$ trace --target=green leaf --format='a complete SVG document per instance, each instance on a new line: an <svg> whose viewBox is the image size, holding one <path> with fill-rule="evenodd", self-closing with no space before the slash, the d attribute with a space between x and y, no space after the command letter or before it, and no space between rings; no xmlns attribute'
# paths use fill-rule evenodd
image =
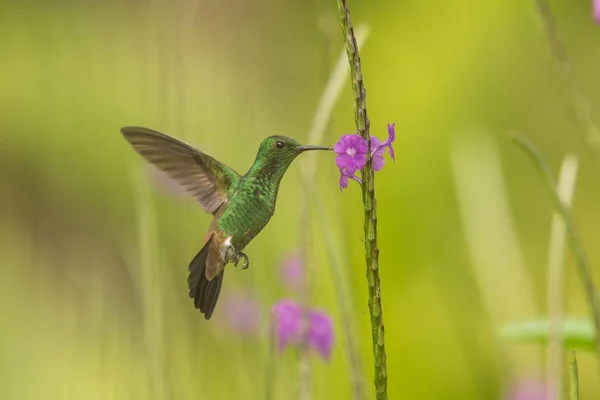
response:
<svg viewBox="0 0 600 400"><path fill-rule="evenodd" d="M509 342L530 343L547 344L549 339L550 325L547 317L534 320L511 323L501 328L499 335L502 340ZM581 318L567 317L563 321L560 327L563 338L563 347L571 349L578 349L588 351L595 351L595 329L593 324L590 320Z"/></svg>

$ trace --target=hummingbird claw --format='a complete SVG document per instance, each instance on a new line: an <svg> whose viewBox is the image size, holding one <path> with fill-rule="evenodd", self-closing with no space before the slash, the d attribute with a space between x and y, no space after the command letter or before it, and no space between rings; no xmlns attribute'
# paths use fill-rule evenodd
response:
<svg viewBox="0 0 600 400"><path fill-rule="evenodd" d="M241 268L245 270L246 269L249 267L249 259L247 255L244 253L240 252L236 254L235 260L235 264L234 262L235 267L239 267L241 265L238 265L241 258L242 259L243 257L244 262L241 266Z"/></svg>
<svg viewBox="0 0 600 400"><path fill-rule="evenodd" d="M235 267L240 267L243 269L247 269L249 266L249 259L247 255L241 251L237 251L231 243L229 237L228 239L221 248L221 258L227 262L233 262ZM240 265L240 260L243 259L243 264Z"/></svg>

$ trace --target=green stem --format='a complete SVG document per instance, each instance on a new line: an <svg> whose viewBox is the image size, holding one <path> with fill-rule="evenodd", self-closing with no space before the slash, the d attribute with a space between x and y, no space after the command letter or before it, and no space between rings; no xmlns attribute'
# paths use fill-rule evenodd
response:
<svg viewBox="0 0 600 400"><path fill-rule="evenodd" d="M347 284L342 273L339 257L335 257L336 251L333 247L332 234L324 218L323 205L316 200L320 200L319 192L313 188L317 170L317 158L314 152L306 155L303 161L302 176L307 201L315 198L318 218L325 240L325 247L330 258L329 264L333 273L336 298L341 316L344 335L346 342L347 357L349 361L350 378L354 400L364 400L366 396L362 367L362 362L359 352L359 346L355 337L351 318L352 312L350 296L346 289ZM348 77L347 73L345 48L343 48L324 88L317 108L312 120L307 140L307 144L318 145L322 144L324 135L331 120L332 113ZM309 223L309 204L304 201L302 209L303 252L302 257L304 261L306 275L305 290L309 288L311 275L310 271L314 271L314 267L308 268L314 263L306 263L308 240L310 236ZM356 28L355 35L360 46L362 46L369 34L369 27L364 24L359 24Z"/></svg>
<svg viewBox="0 0 600 400"><path fill-rule="evenodd" d="M142 278L141 290L144 309L144 338L147 361L147 369L151 398L158 399L168 398L164 367L165 361L163 335L163 322L160 277L160 270L157 263L159 258L156 236L156 223L147 181L144 173L140 171L133 175L137 185L139 220L138 231L140 243L140 269L138 273Z"/></svg>
<svg viewBox="0 0 600 400"><path fill-rule="evenodd" d="M555 211L552 216L549 245L548 266L547 306L549 321L549 334L546 371L547 375L547 385L548 393L554 393L554 400L562 400L563 396L562 384L563 368L563 348L564 338L560 327L564 317L564 268L566 233L566 227L560 215ZM567 154L563 160L556 189L558 196L566 205L571 206L577 176L578 160L574 155Z"/></svg>
<svg viewBox="0 0 600 400"><path fill-rule="evenodd" d="M572 360L570 370L570 400L579 400L579 390L578 371L576 355L575 350L572 353Z"/></svg>
<svg viewBox="0 0 600 400"><path fill-rule="evenodd" d="M363 368L363 363L356 339L354 333L356 329L350 316L352 315L352 300L348 292L348 284L337 246L333 241L334 235L327 221L327 214L321 197L317 191L313 197L318 219L324 237L330 269L332 274L332 280L335 290L334 290L342 318L342 329L345 335L346 341L347 356L349 364L352 387L353 400L363 400L367 398L364 380L362 372Z"/></svg>
<svg viewBox="0 0 600 400"><path fill-rule="evenodd" d="M351 21L349 9L346 0L338 0L338 7L346 46L346 50L350 66L350 73L354 95L355 124L359 133L367 142L368 147L366 165L362 172L362 193L364 209L364 221L365 247L369 300L369 306L373 344L375 375L376 400L387 399L387 374L383 319L381 301L381 292L379 272L379 250L377 246L377 225L376 202L374 180L374 172L372 166L371 148L369 130L370 125L366 108L366 94L363 82L358 46Z"/></svg>
<svg viewBox="0 0 600 400"><path fill-rule="evenodd" d="M532 161L538 170L542 173L545 178L553 200L555 208L563 220L566 228L569 245L576 259L581 281L584 285L588 304L589 304L596 331L595 339L597 356L600 358L600 304L598 301L598 295L593 280L591 267L581 239L574 220L570 206L561 200L556 189L556 182L549 167L537 150L527 139L516 133L511 133L510 136L512 140Z"/></svg>
<svg viewBox="0 0 600 400"><path fill-rule="evenodd" d="M268 350L266 366L265 381L265 389L264 396L265 400L269 400L273 399L273 395L275 378L275 365L276 359L275 355L276 349L276 332L274 316L271 314L269 317L268 342Z"/></svg>
<svg viewBox="0 0 600 400"><path fill-rule="evenodd" d="M555 19L550 6L547 0L534 0L539 15L544 27L550 50L565 86L568 104L572 111L575 122L583 132L588 145L596 154L598 166L600 166L600 130L593 119L590 104L583 93L580 89L573 75L573 69L568 54L559 34Z"/></svg>

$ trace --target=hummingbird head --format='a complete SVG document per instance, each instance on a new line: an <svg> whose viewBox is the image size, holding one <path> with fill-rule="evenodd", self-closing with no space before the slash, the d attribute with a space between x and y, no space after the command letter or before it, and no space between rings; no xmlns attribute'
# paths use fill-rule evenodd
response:
<svg viewBox="0 0 600 400"><path fill-rule="evenodd" d="M275 135L263 140L259 148L254 167L264 170L279 171L284 172L287 168L299 154L305 151L316 150L332 150L332 147L322 146L316 146L302 145L293 139L285 136Z"/></svg>
<svg viewBox="0 0 600 400"><path fill-rule="evenodd" d="M312 150L332 150L332 147L322 146L316 146L302 145L293 139L285 136L275 135L264 139L260 146L258 154L258 158L275 160L277 164L285 164L289 165L301 152Z"/></svg>

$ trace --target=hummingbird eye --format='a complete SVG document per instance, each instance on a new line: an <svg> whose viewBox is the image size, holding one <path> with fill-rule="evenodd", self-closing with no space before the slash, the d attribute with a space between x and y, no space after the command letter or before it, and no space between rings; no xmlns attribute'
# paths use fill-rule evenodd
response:
<svg viewBox="0 0 600 400"><path fill-rule="evenodd" d="M279 149L283 148L284 147L284 143L281 141L277 141L275 144L275 146Z"/></svg>

